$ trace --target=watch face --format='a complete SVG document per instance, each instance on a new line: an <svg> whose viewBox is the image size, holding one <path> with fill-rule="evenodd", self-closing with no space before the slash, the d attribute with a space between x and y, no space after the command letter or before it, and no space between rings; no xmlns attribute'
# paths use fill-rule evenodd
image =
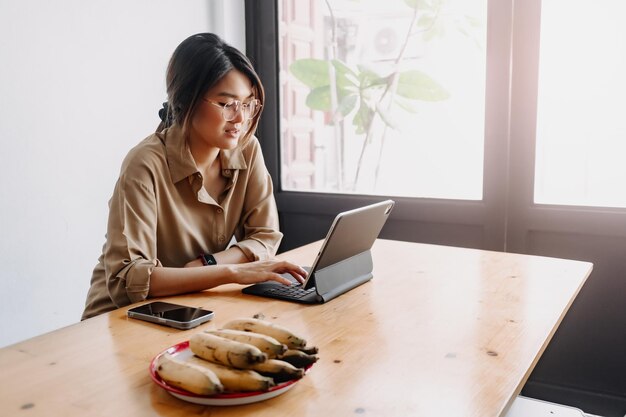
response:
<svg viewBox="0 0 626 417"><path fill-rule="evenodd" d="M213 255L209 254L203 254L201 257L201 259L203 263L203 265L207 266L216 265L217 263Z"/></svg>

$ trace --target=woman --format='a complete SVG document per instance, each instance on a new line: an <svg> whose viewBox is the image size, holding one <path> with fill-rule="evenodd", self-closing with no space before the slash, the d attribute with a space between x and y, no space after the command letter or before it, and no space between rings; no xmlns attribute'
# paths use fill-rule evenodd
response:
<svg viewBox="0 0 626 417"><path fill-rule="evenodd" d="M282 237L278 229L278 218L270 177L266 169L258 141L254 136L264 99L264 90L258 76L245 56L212 33L192 35L178 46L169 63L166 77L168 101L159 113L163 121L157 130L131 150L125 159L111 199L106 242L92 277L83 319L150 298L204 290L228 283L248 284L271 280L289 284L279 273L288 273L302 283L307 272L293 263L272 260ZM237 242L228 248L233 235Z"/></svg>

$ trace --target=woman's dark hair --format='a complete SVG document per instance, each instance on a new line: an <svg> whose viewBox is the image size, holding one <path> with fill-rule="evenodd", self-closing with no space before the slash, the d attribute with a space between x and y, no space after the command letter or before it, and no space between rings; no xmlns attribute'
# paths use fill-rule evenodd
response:
<svg viewBox="0 0 626 417"><path fill-rule="evenodd" d="M175 50L169 62L166 78L168 101L159 113L162 121L158 127L157 132L175 123L182 127L184 133L188 132L192 118L197 109L202 103L203 96L230 71L236 69L245 75L251 81L254 97L264 103L264 89L259 77L247 57L235 48L229 45L216 35L211 33L202 33L191 36L182 42ZM249 127L242 140L242 144L246 142L256 129L261 111L248 123Z"/></svg>

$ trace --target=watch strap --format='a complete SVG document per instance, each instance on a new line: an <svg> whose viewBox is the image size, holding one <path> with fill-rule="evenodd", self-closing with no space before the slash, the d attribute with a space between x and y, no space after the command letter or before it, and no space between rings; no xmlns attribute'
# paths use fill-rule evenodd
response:
<svg viewBox="0 0 626 417"><path fill-rule="evenodd" d="M215 258L212 254L208 254L204 253L198 257L201 261L204 266L208 266L217 265L217 262Z"/></svg>

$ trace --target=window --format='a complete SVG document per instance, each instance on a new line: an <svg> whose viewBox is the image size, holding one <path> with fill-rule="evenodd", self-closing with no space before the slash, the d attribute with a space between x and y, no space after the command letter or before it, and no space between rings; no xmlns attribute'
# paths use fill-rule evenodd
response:
<svg viewBox="0 0 626 417"><path fill-rule="evenodd" d="M382 1L316 0L300 1L284 0L279 3L279 70L281 110L281 185L283 190L476 200L482 199L485 102L486 26L487 0L394 0Z"/></svg>
<svg viewBox="0 0 626 417"><path fill-rule="evenodd" d="M626 150L623 144L626 137L626 125L623 121L623 98L626 94L626 29L621 21L626 11L626 4L618 0L605 0L594 2L591 9L587 3L552 0L542 2L537 129L535 195L535 203L591 206L626 207Z"/></svg>

